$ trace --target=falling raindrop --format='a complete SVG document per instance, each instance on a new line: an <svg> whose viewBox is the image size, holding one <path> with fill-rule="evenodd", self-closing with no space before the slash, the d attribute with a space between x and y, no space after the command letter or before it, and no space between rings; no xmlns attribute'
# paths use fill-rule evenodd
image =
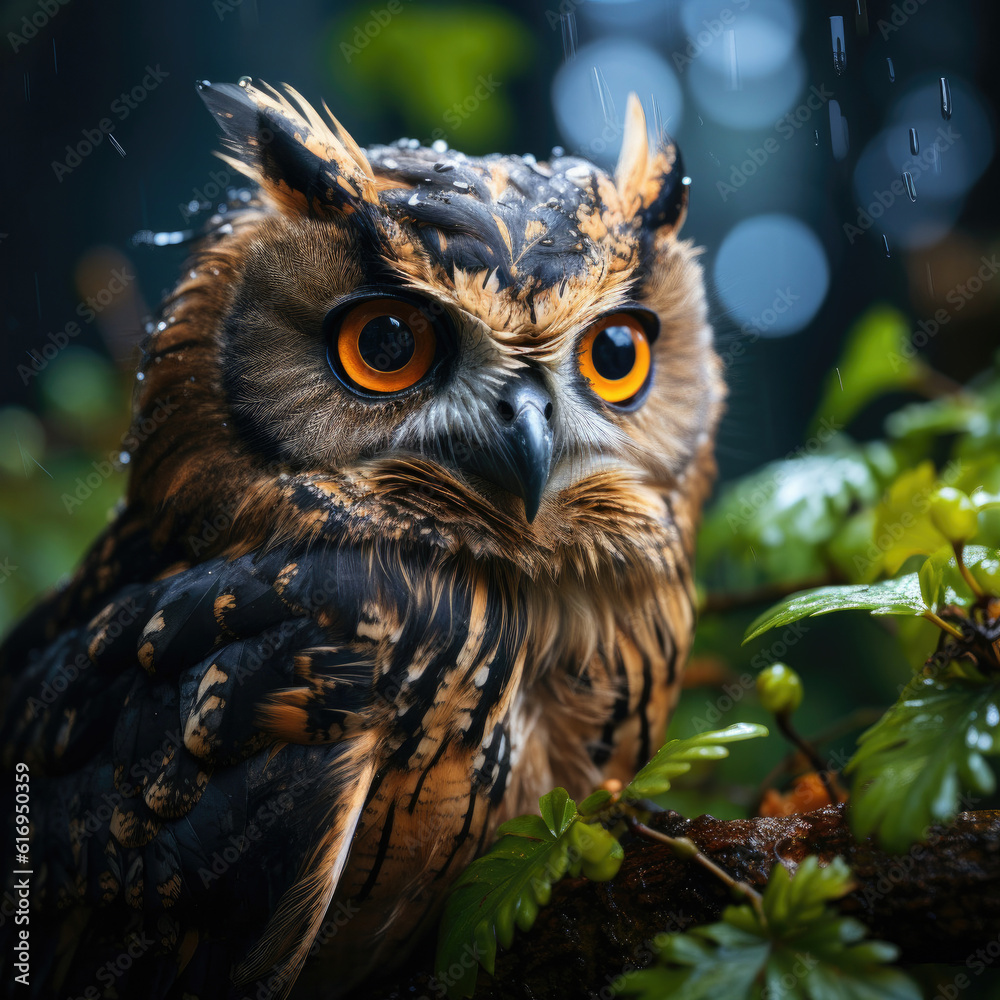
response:
<svg viewBox="0 0 1000 1000"><path fill-rule="evenodd" d="M29 74L25 71L24 78L24 85L25 101L30 103L30 85Z"/></svg>
<svg viewBox="0 0 1000 1000"><path fill-rule="evenodd" d="M560 15L560 23L561 27L564 56L566 61L571 61L576 57L578 46L577 24L574 10L568 12Z"/></svg>
<svg viewBox="0 0 1000 1000"><path fill-rule="evenodd" d="M856 0L856 30L859 35L864 36L868 34L869 30L867 8L867 4L866 0Z"/></svg>
<svg viewBox="0 0 1000 1000"><path fill-rule="evenodd" d="M888 72L890 83L895 83L895 72L893 62L891 57L887 57Z"/></svg>
<svg viewBox="0 0 1000 1000"><path fill-rule="evenodd" d="M953 110L952 103L952 98L950 85L946 77L940 77L940 91L941 113L943 119L947 121L952 117Z"/></svg>
<svg viewBox="0 0 1000 1000"><path fill-rule="evenodd" d="M58 67L56 45L56 41L53 37L52 43L53 57L54 69L55 75L58 75Z"/></svg>
<svg viewBox="0 0 1000 1000"><path fill-rule="evenodd" d="M941 162L939 150L935 142L930 148L932 153L932 169L934 174L939 176L941 173Z"/></svg>
<svg viewBox="0 0 1000 1000"><path fill-rule="evenodd" d="M885 253L886 257L889 258L891 257L887 236L884 233L882 236Z"/></svg>
<svg viewBox="0 0 1000 1000"><path fill-rule="evenodd" d="M253 81L251 76L241 76L238 80L238 85L242 88L246 88L252 85Z"/></svg>
<svg viewBox="0 0 1000 1000"><path fill-rule="evenodd" d="M931 268L930 262L926 261L926 269L929 295L933 300L934 294L934 289Z"/></svg>
<svg viewBox="0 0 1000 1000"><path fill-rule="evenodd" d="M702 125L703 127L704 123L703 118L699 115L698 117L699 125Z"/></svg>
<svg viewBox="0 0 1000 1000"><path fill-rule="evenodd" d="M662 142L664 137L664 125L657 100L654 94L650 95L652 113L654 134L657 143Z"/></svg>
<svg viewBox="0 0 1000 1000"><path fill-rule="evenodd" d="M840 161L846 158L849 150L849 138L846 118L841 114L839 102L835 100L829 100L829 114L832 152L835 160Z"/></svg>
<svg viewBox="0 0 1000 1000"><path fill-rule="evenodd" d="M719 159L713 152L709 151L709 155L713 162L717 167L721 168L721 163Z"/></svg>
<svg viewBox="0 0 1000 1000"><path fill-rule="evenodd" d="M842 75L846 67L845 29L842 16L830 16L831 39L835 69L838 76Z"/></svg>
<svg viewBox="0 0 1000 1000"><path fill-rule="evenodd" d="M116 138L110 133L108 133L109 140L123 158L126 154L124 150L121 146Z"/></svg>
<svg viewBox="0 0 1000 1000"><path fill-rule="evenodd" d="M731 91L738 91L742 89L740 77L737 53L736 36L735 29L730 28L726 30L727 55L729 66L729 84L728 89Z"/></svg>
<svg viewBox="0 0 1000 1000"><path fill-rule="evenodd" d="M918 133L916 128L911 127L909 130L909 145L911 154L915 156L919 153L919 142Z"/></svg>
<svg viewBox="0 0 1000 1000"><path fill-rule="evenodd" d="M819 132L817 128L814 132L814 145L818 148L820 142Z"/></svg>
<svg viewBox="0 0 1000 1000"><path fill-rule="evenodd" d="M605 124L613 128L617 127L617 114L609 86L603 72L595 65L594 70L595 84Z"/></svg>
<svg viewBox="0 0 1000 1000"><path fill-rule="evenodd" d="M909 171L904 171L902 176L907 192L908 196L912 202L915 202L917 197L913 177Z"/></svg>

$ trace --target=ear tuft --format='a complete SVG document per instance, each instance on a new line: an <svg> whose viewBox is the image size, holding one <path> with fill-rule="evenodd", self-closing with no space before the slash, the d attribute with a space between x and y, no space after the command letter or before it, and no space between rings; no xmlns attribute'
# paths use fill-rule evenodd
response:
<svg viewBox="0 0 1000 1000"><path fill-rule="evenodd" d="M363 151L331 114L330 125L291 87L284 88L292 100L264 84L259 88L250 83L218 84L202 81L196 86L210 113L218 120L224 134L223 145L232 155L219 154L222 160L260 185L262 194L284 213L324 216L349 214L363 203L378 204L375 177Z"/></svg>
<svg viewBox="0 0 1000 1000"><path fill-rule="evenodd" d="M688 199L688 179L684 177L683 166L677 146L667 136L657 135L655 147L651 149L648 140L645 114L636 93L631 93L628 99L622 148L615 174L615 181L625 216L634 218L645 228L672 233L680 229L686 214Z"/></svg>

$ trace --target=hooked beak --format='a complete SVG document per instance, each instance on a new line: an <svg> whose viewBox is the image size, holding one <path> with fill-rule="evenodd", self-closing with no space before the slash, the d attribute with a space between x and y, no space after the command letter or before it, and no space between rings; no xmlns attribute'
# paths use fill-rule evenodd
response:
<svg viewBox="0 0 1000 1000"><path fill-rule="evenodd" d="M553 443L552 419L554 407L550 396L538 376L531 372L524 372L510 379L499 392L496 400L497 430L492 441L482 442L478 448L471 448L461 464L465 470L472 472L523 498L526 520L530 523L535 519L551 470Z"/></svg>

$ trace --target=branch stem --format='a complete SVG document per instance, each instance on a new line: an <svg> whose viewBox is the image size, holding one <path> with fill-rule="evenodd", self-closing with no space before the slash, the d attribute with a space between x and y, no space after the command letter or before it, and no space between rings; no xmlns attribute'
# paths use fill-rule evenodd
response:
<svg viewBox="0 0 1000 1000"><path fill-rule="evenodd" d="M780 730L787 740L803 754L820 778L829 798L831 805L836 805L839 800L825 763L813 745L802 737L794 727L791 721L790 712L779 712L775 717Z"/></svg>
<svg viewBox="0 0 1000 1000"><path fill-rule="evenodd" d="M664 843L680 858L694 861L711 873L734 892L745 897L763 922L762 895L748 883L736 879L724 869L713 861L688 837L673 837L647 826L635 817L630 817L629 826L636 833L648 839Z"/></svg>
<svg viewBox="0 0 1000 1000"><path fill-rule="evenodd" d="M965 564L963 557L964 543L953 542L953 549L955 553L958 567L963 578L975 597L980 602L985 602L988 598Z"/></svg>
<svg viewBox="0 0 1000 1000"><path fill-rule="evenodd" d="M938 627L960 641L964 641L965 637L959 629L942 619L932 611L928 609L923 612L922 617L931 622Z"/></svg>

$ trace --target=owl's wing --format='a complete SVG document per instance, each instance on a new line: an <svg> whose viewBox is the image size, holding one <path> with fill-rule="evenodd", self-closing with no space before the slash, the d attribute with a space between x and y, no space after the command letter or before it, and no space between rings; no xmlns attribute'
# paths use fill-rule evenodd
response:
<svg viewBox="0 0 1000 1000"><path fill-rule="evenodd" d="M3 652L6 695L0 743L6 768L28 764L31 832L28 855L33 996L224 996L236 969L280 996L296 977L336 886L374 769L371 735L358 722L372 688L372 650L350 640L336 615L336 593L352 593L351 567L326 560L323 581L317 573L289 572L288 553L275 552L263 558L214 559L151 584L124 586L89 623L65 632L45 648L27 655L14 634ZM17 926L1 920L2 964L10 964ZM260 984L251 982L237 994L255 996Z"/></svg>

